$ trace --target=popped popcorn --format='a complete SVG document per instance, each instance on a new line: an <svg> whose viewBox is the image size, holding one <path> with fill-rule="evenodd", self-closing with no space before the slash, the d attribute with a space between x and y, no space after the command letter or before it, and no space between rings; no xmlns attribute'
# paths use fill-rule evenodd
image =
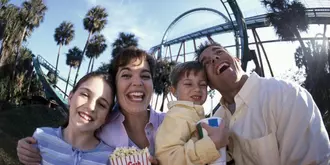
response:
<svg viewBox="0 0 330 165"><path fill-rule="evenodd" d="M141 150L135 147L117 147L113 153L111 154L109 158L112 164L113 165L150 165L150 163L148 160L149 152L148 148L143 149Z"/></svg>

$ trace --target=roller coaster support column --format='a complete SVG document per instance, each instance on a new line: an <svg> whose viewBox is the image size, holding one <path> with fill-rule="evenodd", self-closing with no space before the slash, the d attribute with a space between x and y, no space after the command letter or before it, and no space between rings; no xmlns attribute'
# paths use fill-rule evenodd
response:
<svg viewBox="0 0 330 165"><path fill-rule="evenodd" d="M232 10L236 20L236 22L239 28L240 39L241 43L241 52L242 68L245 72L247 67L249 49L248 46L248 42L247 29L243 15L236 1L237 0L229 0L226 2L230 5L231 9Z"/></svg>
<svg viewBox="0 0 330 165"><path fill-rule="evenodd" d="M260 45L262 49L267 63L271 76L271 77L275 77L274 76L271 65L270 64L269 60L264 47L262 41L261 41L259 36L256 30L255 31L255 35L257 38L257 40L259 40ZM264 74L264 69L263 72Z"/></svg>
<svg viewBox="0 0 330 165"><path fill-rule="evenodd" d="M263 62L262 61L261 54L258 42L256 35L256 31L254 27L252 30L254 39L255 41L256 46L258 54L260 66L261 66L261 71L260 69L261 75L259 76L264 77L265 76L264 71Z"/></svg>

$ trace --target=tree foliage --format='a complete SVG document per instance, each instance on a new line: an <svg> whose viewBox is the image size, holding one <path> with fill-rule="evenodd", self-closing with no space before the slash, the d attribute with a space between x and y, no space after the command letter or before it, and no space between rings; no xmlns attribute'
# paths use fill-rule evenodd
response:
<svg viewBox="0 0 330 165"><path fill-rule="evenodd" d="M159 95L163 94L163 98L161 108L160 106L160 111L163 111L164 107L165 98L166 98L169 92L171 84L170 79L170 74L176 64L176 62L172 61L162 60L158 60L156 64L156 66L155 75L153 80L154 86L154 92L158 95Z"/></svg>
<svg viewBox="0 0 330 165"><path fill-rule="evenodd" d="M128 33L120 32L117 39L112 43L113 50L112 51L112 57L115 57L119 52L125 48L127 48L131 46L133 46L137 47L138 45L138 40L133 33Z"/></svg>
<svg viewBox="0 0 330 165"><path fill-rule="evenodd" d="M301 47L297 48L295 55L296 66L300 68L305 68L306 78L302 86L306 88L310 92L322 115L326 124L329 133L330 130L330 117L329 113L330 109L330 55L330 49L329 47L330 43L328 43L328 46L319 44L313 41L311 41L306 48L307 56L309 56L312 58L307 58L302 52Z"/></svg>

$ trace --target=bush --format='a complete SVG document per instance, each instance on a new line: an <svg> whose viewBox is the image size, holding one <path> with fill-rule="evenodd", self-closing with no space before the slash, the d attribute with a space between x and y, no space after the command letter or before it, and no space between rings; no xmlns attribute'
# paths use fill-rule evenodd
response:
<svg viewBox="0 0 330 165"><path fill-rule="evenodd" d="M14 165L19 164L18 159L16 155L16 146L18 140L24 137L31 136L37 127L46 127L44 126L53 127L58 127L64 123L65 119L64 115L58 110L54 110L43 105L30 105L28 106L23 106L14 108L0 113L0 164L4 162L7 164L12 164Z"/></svg>

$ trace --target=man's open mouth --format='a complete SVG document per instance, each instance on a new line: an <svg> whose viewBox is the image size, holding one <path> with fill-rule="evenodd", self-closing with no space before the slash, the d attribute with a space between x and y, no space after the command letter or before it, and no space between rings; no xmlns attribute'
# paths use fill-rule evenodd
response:
<svg viewBox="0 0 330 165"><path fill-rule="evenodd" d="M217 74L221 74L222 73L230 67L230 64L226 62L224 62L220 64L217 69Z"/></svg>

